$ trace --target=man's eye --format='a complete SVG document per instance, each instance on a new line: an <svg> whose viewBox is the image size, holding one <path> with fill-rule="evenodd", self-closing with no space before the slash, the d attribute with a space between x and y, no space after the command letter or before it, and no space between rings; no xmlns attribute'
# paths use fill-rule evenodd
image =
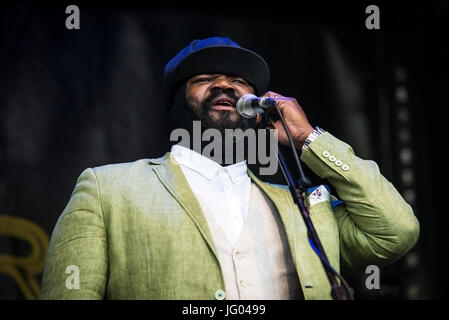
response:
<svg viewBox="0 0 449 320"><path fill-rule="evenodd" d="M244 85L246 85L246 82L242 80L238 79L234 79L233 81L234 83L238 83Z"/></svg>
<svg viewBox="0 0 449 320"><path fill-rule="evenodd" d="M196 82L209 82L210 80L210 78L200 78L195 81Z"/></svg>

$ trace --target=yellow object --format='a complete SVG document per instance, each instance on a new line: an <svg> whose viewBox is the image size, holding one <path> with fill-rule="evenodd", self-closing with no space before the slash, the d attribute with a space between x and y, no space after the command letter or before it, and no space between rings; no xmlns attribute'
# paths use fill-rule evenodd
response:
<svg viewBox="0 0 449 320"><path fill-rule="evenodd" d="M25 298L31 300L36 299L39 295L40 287L34 276L41 273L43 268L46 252L48 248L49 242L48 236L42 228L33 222L23 218L4 215L0 214L0 234L21 239L29 243L31 247L31 253L27 256L23 257L0 253L0 273L4 273L13 277L17 283Z"/></svg>

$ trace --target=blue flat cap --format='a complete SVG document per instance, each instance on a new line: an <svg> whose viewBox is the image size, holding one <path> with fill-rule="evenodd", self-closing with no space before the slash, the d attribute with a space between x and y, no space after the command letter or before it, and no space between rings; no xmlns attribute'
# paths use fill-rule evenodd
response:
<svg viewBox="0 0 449 320"><path fill-rule="evenodd" d="M268 88L270 77L270 71L268 65L262 57L250 50L243 48L228 38L218 37L214 37L205 39L193 41L168 62L165 68L163 80L163 87L166 100L168 107L171 108L171 100L174 92L178 85L189 78L198 74L209 73L216 73L240 76L249 82L254 88L256 95L262 95Z"/></svg>

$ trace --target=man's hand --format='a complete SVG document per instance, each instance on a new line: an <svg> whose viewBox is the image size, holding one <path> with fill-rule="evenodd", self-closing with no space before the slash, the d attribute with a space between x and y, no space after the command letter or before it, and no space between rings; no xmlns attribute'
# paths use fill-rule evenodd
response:
<svg viewBox="0 0 449 320"><path fill-rule="evenodd" d="M297 149L301 149L307 136L315 129L310 124L304 112L298 103L295 98L285 97L277 93L269 91L262 96L269 97L275 100L279 108L282 113L293 140ZM280 119L273 123L274 127L278 130L278 141L284 145L289 145L289 140Z"/></svg>

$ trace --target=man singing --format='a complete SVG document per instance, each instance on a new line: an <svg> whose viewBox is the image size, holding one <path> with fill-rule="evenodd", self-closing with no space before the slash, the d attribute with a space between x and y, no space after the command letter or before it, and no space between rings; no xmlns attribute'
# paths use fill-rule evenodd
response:
<svg viewBox="0 0 449 320"><path fill-rule="evenodd" d="M175 144L163 157L85 169L79 178L69 202L58 220L53 232L42 279L41 299L331 299L331 287L323 266L310 244L304 220L286 187L262 182L248 169L246 161L234 161L230 164L215 160L193 149L191 144ZM411 208L402 198L393 185L382 176L375 162L358 158L350 146L322 129L312 126L296 100L268 90L270 71L263 58L228 39L216 37L194 41L167 63L163 80L165 97L171 112L173 126L192 132L192 121L201 121L201 130L256 129L261 116L250 119L242 118L235 108L237 99L245 94L264 95L276 100L303 161L315 174L333 186L337 194L332 196L324 185L308 190L305 203L330 263L336 270L345 273L364 270L370 264L381 266L395 261L413 247L419 235L419 224ZM279 143L287 145L288 139L280 121L275 121ZM67 280L73 267L77 270L76 279Z"/></svg>

